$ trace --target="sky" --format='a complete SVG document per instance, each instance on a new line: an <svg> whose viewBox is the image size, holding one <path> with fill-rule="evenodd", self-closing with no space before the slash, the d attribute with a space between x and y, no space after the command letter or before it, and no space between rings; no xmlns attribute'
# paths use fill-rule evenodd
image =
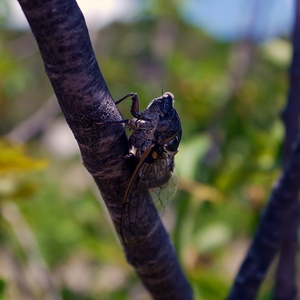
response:
<svg viewBox="0 0 300 300"><path fill-rule="evenodd" d="M188 22L201 28L215 38L223 40L234 40L247 37L259 41L263 41L274 38L279 35L285 35L290 32L293 24L295 0L200 0L183 0L178 2L181 7L180 11L184 19ZM87 24L90 29L99 29L107 25L116 20L133 20L140 10L142 5L135 0L112 0L108 1L94 0L77 0L78 3L85 17ZM10 20L10 26L21 29L28 28L28 24L21 10L17 0L7 0L11 7L12 13Z"/></svg>
<svg viewBox="0 0 300 300"><path fill-rule="evenodd" d="M134 0L112 0L108 1L94 0L77 0L78 5L82 11L86 21L88 27L93 29L97 29L105 26L116 20L130 20L137 12L137 6ZM9 25L15 28L21 29L28 28L29 26L21 8L17 0L7 0L10 6L11 14Z"/></svg>
<svg viewBox="0 0 300 300"><path fill-rule="evenodd" d="M290 33L294 20L295 0L200 0L189 0L184 9L183 15L193 24L205 29L208 33L220 39L227 40L233 40L242 37L248 37L259 41L269 39L281 35Z"/></svg>

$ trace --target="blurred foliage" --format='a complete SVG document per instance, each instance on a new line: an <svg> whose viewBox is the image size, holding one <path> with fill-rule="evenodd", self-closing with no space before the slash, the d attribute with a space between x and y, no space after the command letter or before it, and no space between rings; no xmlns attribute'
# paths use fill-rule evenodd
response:
<svg viewBox="0 0 300 300"><path fill-rule="evenodd" d="M27 171L31 171L44 168L46 164L46 160L35 160L25 155L23 147L19 145L10 145L5 142L0 142L1 155L0 160L0 175L4 176L13 173L22 173Z"/></svg>
<svg viewBox="0 0 300 300"><path fill-rule="evenodd" d="M215 41L196 28L184 23L171 3L155 1L130 24L114 23L98 32L90 31L98 61L113 97L117 99L132 91L139 93L142 108L161 93L161 86L175 94L176 107L182 119L183 139L176 160L180 183L177 195L164 219L170 231L180 260L198 299L223 299L228 292L235 274L255 231L261 211L280 170L280 157L283 129L279 116L287 98L287 66L289 62L290 45L283 39L259 45L244 41L233 44ZM26 145L26 155L23 146L5 142L0 143L0 217L2 225L0 229L0 299L45 299L45 294L58 293L62 299L150 299L141 284L127 265L106 211L93 183L81 164L77 149L62 157L57 150L65 147L66 136L61 136L53 129L62 116L56 113L46 129L42 129L29 140L23 141ZM0 133L5 136L41 108L52 93L37 47L30 33L2 29L0 51ZM262 289L260 299L270 299L273 278L268 278ZM129 117L129 102L119 104L123 117Z"/></svg>

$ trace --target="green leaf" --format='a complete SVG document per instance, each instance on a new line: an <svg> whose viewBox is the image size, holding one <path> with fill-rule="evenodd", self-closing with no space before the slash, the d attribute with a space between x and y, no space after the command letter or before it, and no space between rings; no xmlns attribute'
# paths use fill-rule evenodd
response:
<svg viewBox="0 0 300 300"><path fill-rule="evenodd" d="M6 175L14 173L19 173L30 172L40 170L45 168L47 164L47 161L43 159L36 159L29 156L25 153L25 146L15 145L9 144L1 140L0 145L0 176Z"/></svg>

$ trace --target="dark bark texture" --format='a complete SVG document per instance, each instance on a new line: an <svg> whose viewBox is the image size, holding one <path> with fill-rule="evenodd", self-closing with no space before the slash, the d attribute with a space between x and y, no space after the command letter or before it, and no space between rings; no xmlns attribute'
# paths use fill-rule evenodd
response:
<svg viewBox="0 0 300 300"><path fill-rule="evenodd" d="M108 126L98 125L99 122L121 121L122 117L115 105L97 63L91 44L84 18L75 0L18 0L26 16L39 47L44 63L46 71L65 117L79 145L84 165L93 177L99 189L112 218L116 231L120 234L120 219L123 201L123 196L134 168L130 159L125 159L128 152L128 142L123 125L119 124L112 124ZM152 213L150 219L147 215L141 225L141 231L145 236L143 243L123 243L124 250L128 261L134 268L154 299L193 299L192 292L177 261L174 249L157 213ZM141 202L151 201L149 193L141 192Z"/></svg>

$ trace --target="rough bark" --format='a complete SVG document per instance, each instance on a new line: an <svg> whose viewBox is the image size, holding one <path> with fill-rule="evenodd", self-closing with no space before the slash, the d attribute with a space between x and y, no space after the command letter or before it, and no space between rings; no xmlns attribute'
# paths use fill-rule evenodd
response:
<svg viewBox="0 0 300 300"><path fill-rule="evenodd" d="M122 120L121 116L113 101L97 63L90 41L84 18L75 0L18 0L26 16L39 47L42 56L46 71L65 117L78 143L84 165L94 178L112 218L116 231L120 232L120 218L124 193L134 168L131 160L125 158L128 153L128 141L122 124L112 124L107 127L96 123ZM146 220L141 225L145 239L143 243L135 244L123 244L126 256L149 291L154 299L192 299L192 293L179 265L173 247L157 213L153 213L150 220ZM141 203L149 200L149 193L141 192Z"/></svg>

